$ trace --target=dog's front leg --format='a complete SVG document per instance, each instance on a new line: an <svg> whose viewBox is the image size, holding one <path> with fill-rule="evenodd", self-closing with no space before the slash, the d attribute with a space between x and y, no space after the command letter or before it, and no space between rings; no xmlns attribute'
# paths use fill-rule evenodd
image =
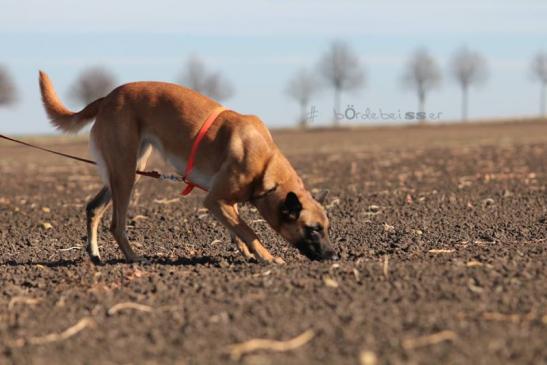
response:
<svg viewBox="0 0 547 365"><path fill-rule="evenodd" d="M254 254L249 251L249 249L243 240L242 240L231 230L229 230L230 236L232 243L234 243L242 254L246 259L253 259L255 258ZM234 204L235 213L239 216L239 212L238 209L237 204Z"/></svg>
<svg viewBox="0 0 547 365"><path fill-rule="evenodd" d="M242 240L248 248L247 252L252 253L259 261L272 262L279 264L283 264L285 262L279 257L273 257L267 249L263 247L255 233L252 230L241 218L238 213L235 204L231 204L217 199L210 195L208 195L204 203L205 207L224 225L230 230L231 234L234 234ZM246 253L240 248L241 252Z"/></svg>
<svg viewBox="0 0 547 365"><path fill-rule="evenodd" d="M236 245L238 249L246 259L253 259L255 258L254 254L250 252L249 248L247 246L236 234L231 231L230 230L230 234L231 242Z"/></svg>

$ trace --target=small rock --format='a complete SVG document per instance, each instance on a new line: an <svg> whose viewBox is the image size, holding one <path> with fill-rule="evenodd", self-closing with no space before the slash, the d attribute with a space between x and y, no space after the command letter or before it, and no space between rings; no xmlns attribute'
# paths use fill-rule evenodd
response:
<svg viewBox="0 0 547 365"><path fill-rule="evenodd" d="M209 319L210 322L213 323L228 323L229 321L229 316L227 312L224 311L217 314L212 315Z"/></svg>
<svg viewBox="0 0 547 365"><path fill-rule="evenodd" d="M324 284L328 287L334 288L338 288L339 284L333 279L328 276L324 276L323 279Z"/></svg>
<svg viewBox="0 0 547 365"><path fill-rule="evenodd" d="M359 282L360 282L360 273L356 268L352 268L354 269L352 270L356 281Z"/></svg>
<svg viewBox="0 0 547 365"><path fill-rule="evenodd" d="M405 200L407 204L411 204L413 203L413 199L411 195L409 194L407 194Z"/></svg>
<svg viewBox="0 0 547 365"><path fill-rule="evenodd" d="M384 223L383 227L385 232L391 233L395 232L395 227L386 223Z"/></svg>
<svg viewBox="0 0 547 365"><path fill-rule="evenodd" d="M376 205L370 205L368 208L368 212L375 213L379 212L380 210L380 206Z"/></svg>
<svg viewBox="0 0 547 365"><path fill-rule="evenodd" d="M230 263L226 260L225 259L221 259L218 263L218 266L221 268L226 268L230 267Z"/></svg>
<svg viewBox="0 0 547 365"><path fill-rule="evenodd" d="M327 204L325 207L328 209L332 208L340 203L340 199L336 198L332 200L331 203Z"/></svg>
<svg viewBox="0 0 547 365"><path fill-rule="evenodd" d="M376 354L374 352L370 351L361 351L359 358L360 360L360 365L375 365L378 363L378 359Z"/></svg>
<svg viewBox="0 0 547 365"><path fill-rule="evenodd" d="M48 222L41 222L40 225L42 228L48 230L53 228L52 224Z"/></svg>

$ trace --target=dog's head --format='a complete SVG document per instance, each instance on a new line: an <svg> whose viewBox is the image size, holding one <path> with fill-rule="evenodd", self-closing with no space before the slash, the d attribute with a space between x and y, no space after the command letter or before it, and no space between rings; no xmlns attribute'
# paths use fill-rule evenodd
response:
<svg viewBox="0 0 547 365"><path fill-rule="evenodd" d="M279 206L279 226L278 231L286 240L292 244L304 255L313 260L338 259L331 245L329 237L329 221L325 211L318 200L323 199L314 200L306 190L299 195L291 191L286 194L284 199Z"/></svg>
<svg viewBox="0 0 547 365"><path fill-rule="evenodd" d="M326 197L326 193L319 195L316 199L305 189L303 183L287 162L268 167L276 171L266 171L262 184L263 188L260 194L253 199L254 204L270 226L303 254L313 260L337 259L338 258L330 242L329 235L329 221L325 210L321 205ZM280 175L285 177L289 173L288 179L280 179Z"/></svg>

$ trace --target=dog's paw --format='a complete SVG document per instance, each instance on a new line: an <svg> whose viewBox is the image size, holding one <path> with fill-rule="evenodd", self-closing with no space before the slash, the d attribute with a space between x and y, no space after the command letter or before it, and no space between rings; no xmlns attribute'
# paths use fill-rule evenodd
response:
<svg viewBox="0 0 547 365"><path fill-rule="evenodd" d="M287 263L280 257L273 257L272 263L273 262L275 264L280 265L284 265Z"/></svg>
<svg viewBox="0 0 547 365"><path fill-rule="evenodd" d="M100 265L102 264L100 255L89 255L89 257L91 261L94 265Z"/></svg>

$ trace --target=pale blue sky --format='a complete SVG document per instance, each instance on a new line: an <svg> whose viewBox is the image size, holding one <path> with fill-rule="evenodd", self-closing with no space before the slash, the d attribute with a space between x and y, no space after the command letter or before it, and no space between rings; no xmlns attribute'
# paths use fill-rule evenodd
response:
<svg viewBox="0 0 547 365"><path fill-rule="evenodd" d="M297 69L304 67L314 69L320 56L332 40L341 39L351 44L362 60L367 76L367 86L359 93L342 95L343 105L352 104L359 110L412 111L416 109L415 94L401 87L400 79L409 54L418 47L425 47L435 56L443 70L445 78L440 88L432 92L428 101L428 111L442 112L441 122L459 118L460 96L458 88L447 75L448 61L455 50L464 45L480 51L488 61L490 77L485 85L471 91L470 117L484 118L535 115L539 108L539 85L531 80L529 68L532 57L541 50L547 50L547 2L540 0L507 1L502 0L424 1L391 0L373 1L249 0L191 2L170 0L143 2L124 0L111 1L37 0L3 0L0 15L0 62L11 71L19 90L19 103L8 109L0 109L0 133L37 133L52 132L40 105L37 83L37 70L42 69L49 73L61 97L70 107L76 107L67 96L69 86L81 70L89 66L103 65L115 73L120 83L139 80L176 81L186 57L197 53L213 68L222 71L235 85L237 95L224 104L241 112L257 114L270 126L286 126L294 121L298 113L297 105L284 93L286 82ZM318 125L329 120L332 112L332 90L325 90L312 101L319 111Z"/></svg>

